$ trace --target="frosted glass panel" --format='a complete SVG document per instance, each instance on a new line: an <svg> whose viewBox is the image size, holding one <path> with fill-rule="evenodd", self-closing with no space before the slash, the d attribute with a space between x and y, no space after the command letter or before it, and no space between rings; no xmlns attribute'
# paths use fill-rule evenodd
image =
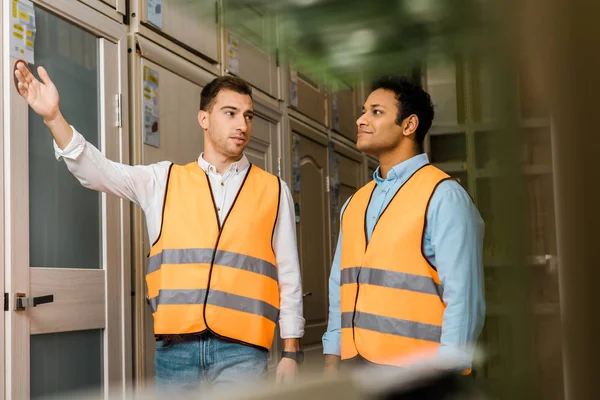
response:
<svg viewBox="0 0 600 400"><path fill-rule="evenodd" d="M99 193L83 188L67 169L64 162L58 162L54 156L51 134L40 117L30 110L29 115L29 168L30 230L30 263L32 267L101 268L101 198ZM35 45L35 65L31 66L34 72L39 64L45 67L59 91L61 110L65 117L91 144L98 147L100 134L99 125L99 103L98 39L85 31L41 9L36 7L37 31Z"/></svg>
<svg viewBox="0 0 600 400"><path fill-rule="evenodd" d="M32 335L30 341L30 358L31 364L30 383L31 399L49 398L60 398L77 391L98 393L102 390L103 374L103 329L90 330L48 334Z"/></svg>

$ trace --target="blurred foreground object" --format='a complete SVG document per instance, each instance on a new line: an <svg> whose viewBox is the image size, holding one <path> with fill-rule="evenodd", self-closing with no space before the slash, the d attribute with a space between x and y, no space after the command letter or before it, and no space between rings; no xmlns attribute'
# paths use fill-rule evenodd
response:
<svg viewBox="0 0 600 400"><path fill-rule="evenodd" d="M411 367L403 369L382 367L374 364L350 368L334 377L323 377L319 371L313 375L305 373L296 381L286 384L275 384L268 381L209 391L203 391L193 395L183 396L178 394L170 397L179 399L258 400L280 399L291 400L332 400L336 399L353 400L386 400L397 399L401 400L416 399L426 400L431 399L441 400L450 399L488 399L475 388L473 377L463 376L455 370L460 369L461 361L447 357L437 357L416 361ZM143 392L123 397L123 394L118 392L110 393L106 396L92 391L73 393L56 397L49 397L45 399L118 399L122 398L144 400L156 399L153 388Z"/></svg>
<svg viewBox="0 0 600 400"><path fill-rule="evenodd" d="M600 91L600 52L598 52L600 33L597 17L600 13L600 2L584 0L565 1L555 0L529 0L523 3L523 53L527 54L540 81L540 87L550 104L552 117L556 199L560 290L564 361L565 397L570 400L597 398L597 363L600 347L598 339L596 293L600 273L597 265L600 252L596 239L600 219L597 184L600 173L597 162L600 151L600 141L597 133L600 122L597 95Z"/></svg>
<svg viewBox="0 0 600 400"><path fill-rule="evenodd" d="M279 33L280 49L286 57L290 57L295 65L318 76L333 76L352 82L364 74L375 75L401 70L409 70L420 63L430 51L452 57L457 53L473 46L480 39L478 21L480 2L475 0L384 0L370 1L348 0L225 0L224 5L227 15L227 26L234 31L243 23L249 6L267 13L276 13L281 29Z"/></svg>

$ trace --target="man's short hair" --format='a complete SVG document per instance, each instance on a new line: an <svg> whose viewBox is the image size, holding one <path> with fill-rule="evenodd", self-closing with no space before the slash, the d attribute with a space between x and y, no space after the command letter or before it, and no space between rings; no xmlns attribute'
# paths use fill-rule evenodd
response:
<svg viewBox="0 0 600 400"><path fill-rule="evenodd" d="M398 111L396 123L400 126L404 119L414 114L418 117L419 123L415 133L415 139L420 149L422 149L424 139L432 124L434 116L434 108L429 94L423 90L422 86L413 80L405 77L391 76L384 76L375 80L372 85L372 91L379 89L393 91L398 102Z"/></svg>
<svg viewBox="0 0 600 400"><path fill-rule="evenodd" d="M248 95L252 99L252 88L246 81L240 78L232 76L222 76L214 79L205 86L202 90L200 100L200 110L207 111L211 110L216 98L220 91L225 90L229 90L244 95Z"/></svg>

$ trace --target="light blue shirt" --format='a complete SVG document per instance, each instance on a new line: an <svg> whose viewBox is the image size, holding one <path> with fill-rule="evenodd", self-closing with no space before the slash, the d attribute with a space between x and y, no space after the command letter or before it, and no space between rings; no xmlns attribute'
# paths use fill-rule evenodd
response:
<svg viewBox="0 0 600 400"><path fill-rule="evenodd" d="M469 349L474 346L482 329L485 316L485 306L482 259L484 228L484 222L468 194L460 184L452 180L446 180L439 185L432 196L428 210L427 223L424 239L424 254L437 269L443 289L443 300L446 305L442 324L441 345L438 354L450 354L465 358L465 369L470 367L472 354ZM378 168L374 174L376 187L367 210L367 233L370 240L375 224L395 194L414 172L430 162L426 154L420 154L395 166L389 171L385 180L380 177ZM323 354L341 355L340 272L342 234L341 228L329 280L329 316L327 332L323 336ZM348 200L342 209L342 215L348 202Z"/></svg>

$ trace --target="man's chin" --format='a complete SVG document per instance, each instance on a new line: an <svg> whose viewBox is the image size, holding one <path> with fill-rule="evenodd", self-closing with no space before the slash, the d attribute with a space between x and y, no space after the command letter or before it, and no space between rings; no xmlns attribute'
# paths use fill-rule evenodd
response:
<svg viewBox="0 0 600 400"><path fill-rule="evenodd" d="M359 151L369 155L375 156L376 154L375 155L376 152L374 148L367 143L365 143L359 139L357 142L357 148Z"/></svg>
<svg viewBox="0 0 600 400"><path fill-rule="evenodd" d="M241 146L243 147L231 147L227 149L228 156L232 158L240 158L244 152L245 146Z"/></svg>

